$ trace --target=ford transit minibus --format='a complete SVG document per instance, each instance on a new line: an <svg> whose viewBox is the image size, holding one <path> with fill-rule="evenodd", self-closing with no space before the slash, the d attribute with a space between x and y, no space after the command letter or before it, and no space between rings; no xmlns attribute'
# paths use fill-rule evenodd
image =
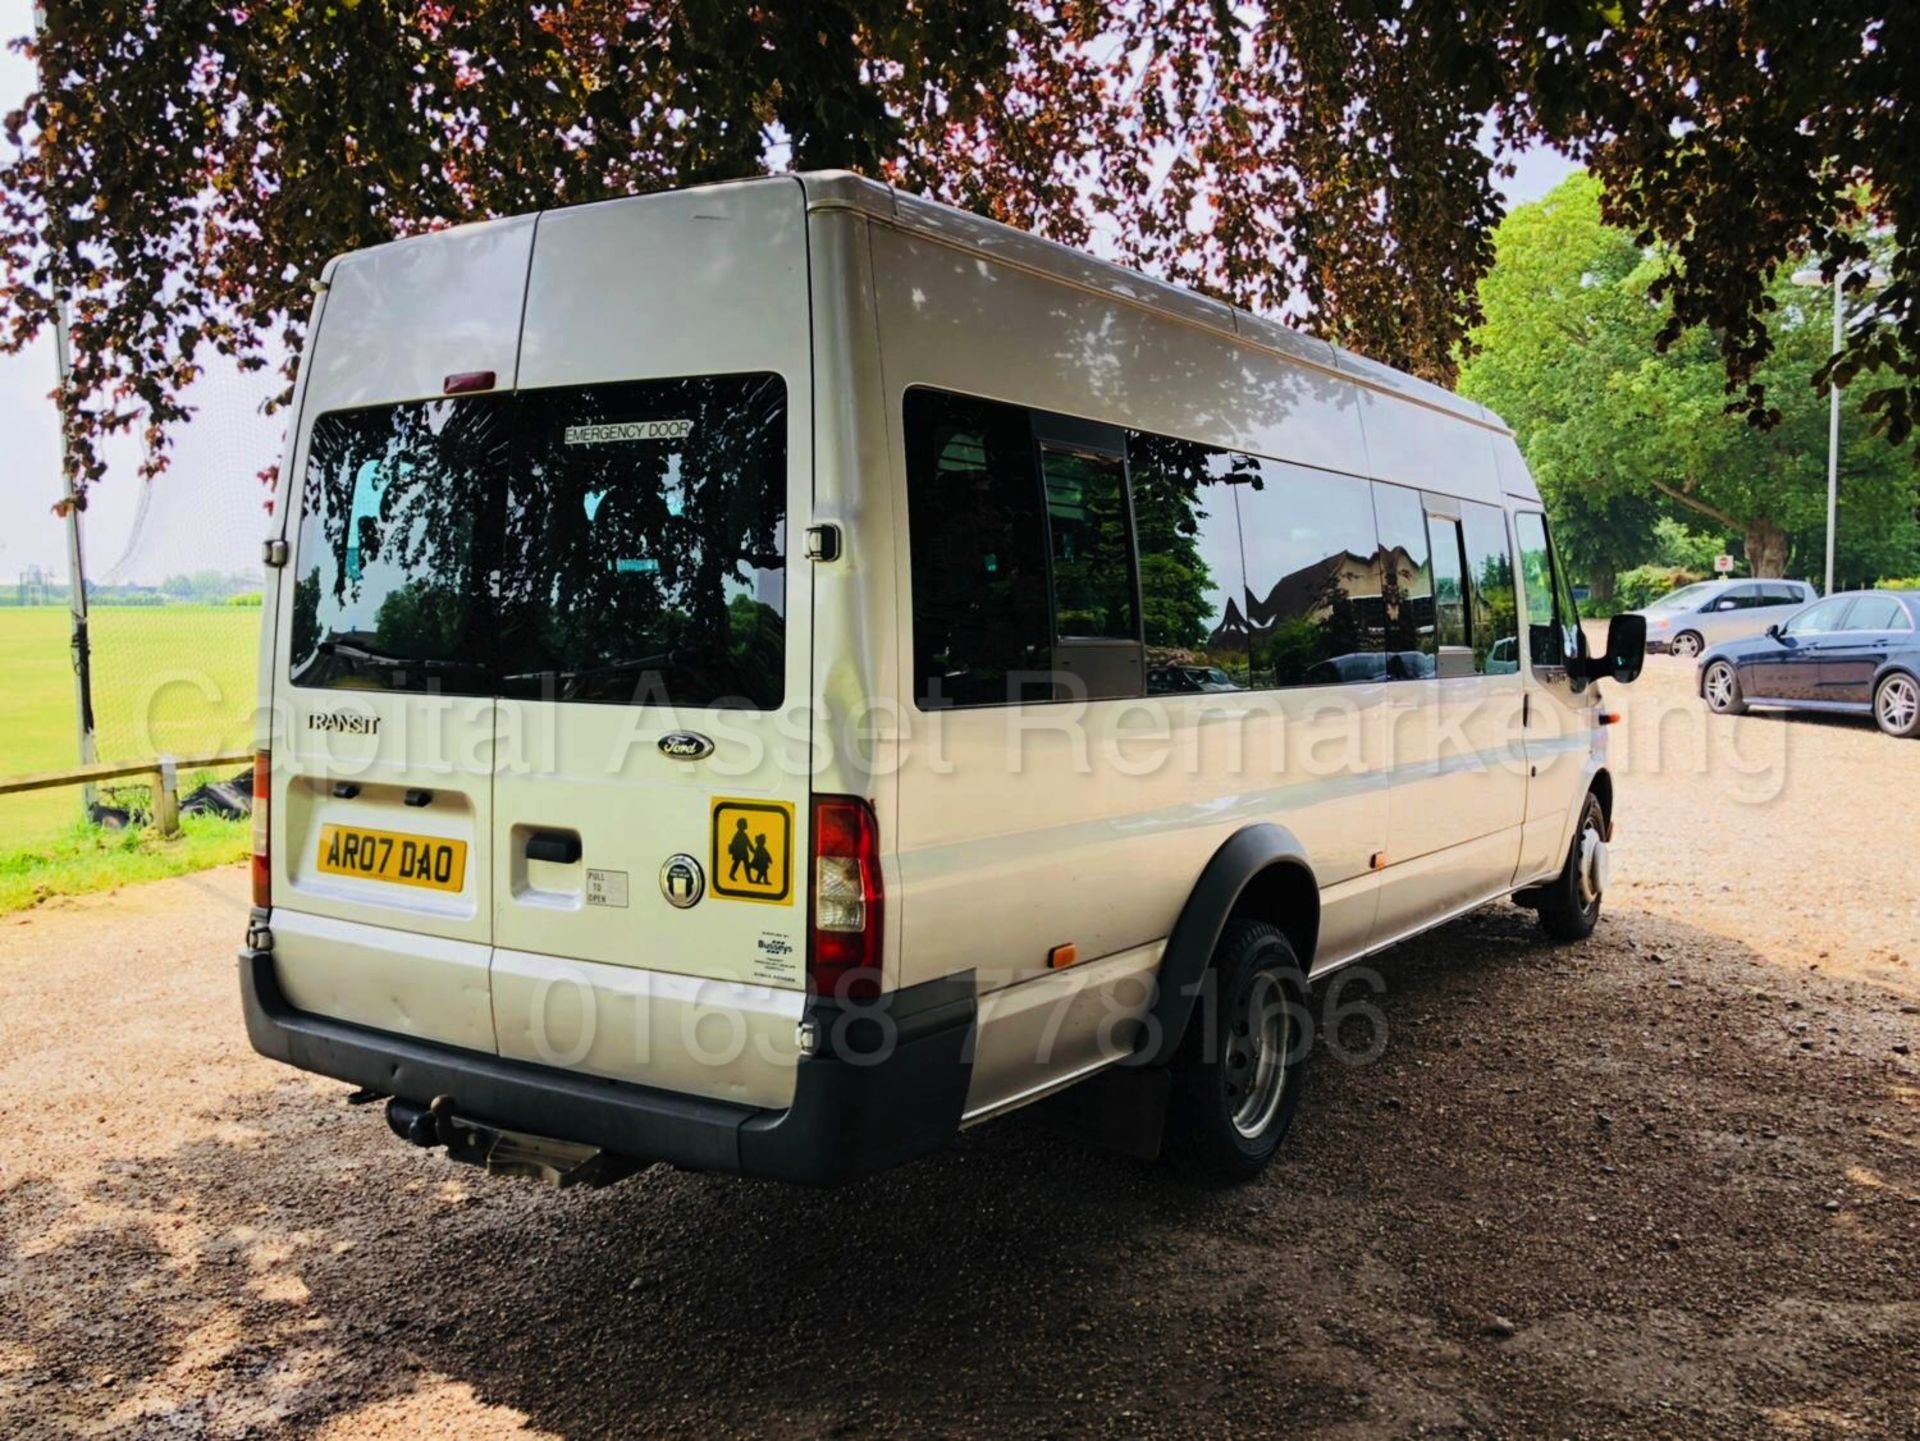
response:
<svg viewBox="0 0 1920 1441"><path fill-rule="evenodd" d="M456 228L337 258L318 281L267 562L251 920L239 970L250 1040L260 1052L378 1098L401 1137L495 1169L584 1182L647 1163L832 1184L935 1151L968 1126L1047 1098L1130 1149L1231 1178L1260 1171L1294 1116L1318 978L1488 901L1514 896L1561 939L1591 931L1606 890L1613 802L1600 685L1637 674L1645 631L1625 621L1591 654L1536 490L1508 428L1479 405L1228 305L852 175L815 173L651 195Z"/></svg>

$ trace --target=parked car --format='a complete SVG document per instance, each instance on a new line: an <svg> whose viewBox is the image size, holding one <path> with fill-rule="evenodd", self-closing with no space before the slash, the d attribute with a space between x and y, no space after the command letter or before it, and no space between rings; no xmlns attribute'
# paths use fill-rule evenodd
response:
<svg viewBox="0 0 1920 1441"><path fill-rule="evenodd" d="M1818 598L1816 590L1806 582L1782 579L1709 581L1681 587L1641 611L1648 623L1648 650L1693 658L1712 645L1765 633L1770 625L1785 620L1798 608Z"/></svg>
<svg viewBox="0 0 1920 1441"><path fill-rule="evenodd" d="M1802 610L1763 635L1716 646L1701 656L1697 687L1711 710L1721 714L1740 715L1750 706L1773 706L1846 714L1871 714L1884 732L1901 737L1920 735L1920 592L1866 591L1837 594Z"/></svg>

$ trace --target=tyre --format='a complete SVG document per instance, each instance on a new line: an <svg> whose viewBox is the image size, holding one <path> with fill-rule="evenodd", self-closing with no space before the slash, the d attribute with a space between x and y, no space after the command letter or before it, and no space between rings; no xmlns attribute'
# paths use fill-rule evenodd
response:
<svg viewBox="0 0 1920 1441"><path fill-rule="evenodd" d="M1289 1129L1299 1101L1301 1081L1308 1045L1305 974L1285 933L1269 923L1237 919L1228 921L1216 947L1211 968L1211 993L1200 996L1173 1064L1164 1151L1168 1161L1183 1172L1210 1179L1241 1182L1259 1174L1270 1162Z"/></svg>
<svg viewBox="0 0 1920 1441"><path fill-rule="evenodd" d="M1689 658L1696 657L1703 648L1703 640L1699 634L1691 631L1683 631L1676 635L1671 642L1671 651L1674 655Z"/></svg>
<svg viewBox="0 0 1920 1441"><path fill-rule="evenodd" d="M1891 736L1908 739L1920 734L1920 680L1904 672L1892 672L1882 679L1875 691L1874 716L1881 730Z"/></svg>
<svg viewBox="0 0 1920 1441"><path fill-rule="evenodd" d="M1702 682L1702 691L1709 708L1717 714L1740 715L1745 713L1746 707L1736 667L1725 661L1715 661L1709 665Z"/></svg>
<svg viewBox="0 0 1920 1441"><path fill-rule="evenodd" d="M1553 940L1567 942L1585 939L1595 929L1609 872L1605 814L1596 795L1588 793L1565 864L1558 878L1537 889L1537 912L1542 927Z"/></svg>

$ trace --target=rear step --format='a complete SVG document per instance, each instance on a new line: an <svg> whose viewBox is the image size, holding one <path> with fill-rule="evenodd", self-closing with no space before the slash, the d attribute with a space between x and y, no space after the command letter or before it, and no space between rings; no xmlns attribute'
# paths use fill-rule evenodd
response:
<svg viewBox="0 0 1920 1441"><path fill-rule="evenodd" d="M451 1099L442 1095L425 1108L394 1097L385 1108L388 1124L397 1136L425 1149L443 1145L451 1159L484 1167L489 1173L538 1179L558 1188L606 1186L638 1169L633 1162L593 1146L481 1125L454 1116Z"/></svg>

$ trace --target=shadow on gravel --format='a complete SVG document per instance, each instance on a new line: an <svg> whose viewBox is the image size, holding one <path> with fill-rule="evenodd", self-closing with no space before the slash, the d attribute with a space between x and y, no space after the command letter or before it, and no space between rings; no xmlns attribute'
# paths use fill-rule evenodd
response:
<svg viewBox="0 0 1920 1441"><path fill-rule="evenodd" d="M1719 938L1640 914L1615 915L1588 944L1553 951L1518 910L1495 907L1379 958L1386 1051L1366 1067L1319 1058L1283 1163L1253 1186L1210 1191L1013 1123L982 1128L933 1161L838 1192L817 1193L655 1169L605 1192L561 1194L475 1173L392 1142L376 1109L348 1111L336 1090L289 1078L266 1113L220 1117L213 1137L149 1163L113 1165L79 1212L54 1182L19 1180L0 1193L0 1425L10 1434L77 1426L215 1434L366 1421L369 1408L452 1382L539 1430L561 1434L1217 1433L1405 1434L1414 1430L1701 1435L1846 1424L1886 1435L1912 1426L1920 1382L1916 1101L1885 1057L1899 1025L1840 983L1784 972ZM463 1431L470 1413L455 1408L436 1422Z"/></svg>

